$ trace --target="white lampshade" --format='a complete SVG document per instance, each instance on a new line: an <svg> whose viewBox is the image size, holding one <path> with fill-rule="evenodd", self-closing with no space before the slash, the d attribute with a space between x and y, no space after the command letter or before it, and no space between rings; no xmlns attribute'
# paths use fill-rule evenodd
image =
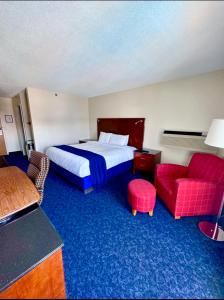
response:
<svg viewBox="0 0 224 300"><path fill-rule="evenodd" d="M209 129L207 136L205 140L205 143L211 146L217 147L220 148L224 148L224 119L213 119L213 120Z"/></svg>

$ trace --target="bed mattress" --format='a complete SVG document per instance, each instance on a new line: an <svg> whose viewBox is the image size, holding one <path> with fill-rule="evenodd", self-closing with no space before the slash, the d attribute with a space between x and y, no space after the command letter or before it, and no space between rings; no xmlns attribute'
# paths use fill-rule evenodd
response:
<svg viewBox="0 0 224 300"><path fill-rule="evenodd" d="M107 171L108 170L113 167L130 160L134 159L134 153L135 147L127 146L120 146L109 144L104 144L94 141L90 141L82 144L69 145L69 146L81 149L90 151L100 155L104 157L106 164ZM77 176L82 178L90 175L89 160L85 158L62 150L55 147L49 147L46 153L50 159L52 161L61 167L72 173Z"/></svg>

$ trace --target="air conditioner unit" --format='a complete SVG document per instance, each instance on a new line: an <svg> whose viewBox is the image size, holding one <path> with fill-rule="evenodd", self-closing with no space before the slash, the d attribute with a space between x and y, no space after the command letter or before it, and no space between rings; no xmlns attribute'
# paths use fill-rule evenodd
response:
<svg viewBox="0 0 224 300"><path fill-rule="evenodd" d="M213 147L209 146L204 143L207 133L205 132L182 131L172 130L164 130L162 134L160 142L161 142L161 144L165 146L176 147L180 148L194 151L207 152L211 152L215 153L217 149Z"/></svg>

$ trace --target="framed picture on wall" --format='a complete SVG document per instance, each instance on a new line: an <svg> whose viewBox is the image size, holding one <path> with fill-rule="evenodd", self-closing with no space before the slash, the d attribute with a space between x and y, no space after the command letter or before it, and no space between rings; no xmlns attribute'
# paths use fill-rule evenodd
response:
<svg viewBox="0 0 224 300"><path fill-rule="evenodd" d="M13 123L13 116L11 115L5 115L5 122L8 123Z"/></svg>

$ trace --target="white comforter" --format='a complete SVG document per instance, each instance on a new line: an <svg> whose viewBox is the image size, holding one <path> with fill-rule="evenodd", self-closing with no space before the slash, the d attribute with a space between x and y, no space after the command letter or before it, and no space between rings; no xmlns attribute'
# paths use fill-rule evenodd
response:
<svg viewBox="0 0 224 300"><path fill-rule="evenodd" d="M89 141L89 142L81 144L71 145L70 146L77 148L86 150L102 155L105 159L106 164L106 168L109 169L119 164L127 161L133 159L134 155L134 151L136 148L128 146L120 146L108 144L102 144L98 142L93 141ZM64 151L55 147L48 148L46 153L50 159L52 161L63 168L80 177L85 177L90 175L89 160L80 156Z"/></svg>

